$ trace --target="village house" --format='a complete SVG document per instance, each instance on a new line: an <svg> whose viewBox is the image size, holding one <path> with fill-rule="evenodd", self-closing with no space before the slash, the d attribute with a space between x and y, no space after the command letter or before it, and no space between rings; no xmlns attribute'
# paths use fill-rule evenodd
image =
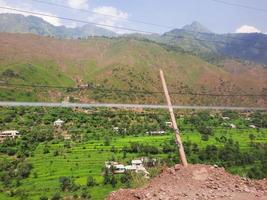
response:
<svg viewBox="0 0 267 200"><path fill-rule="evenodd" d="M170 128L172 128L172 122L165 122L165 125Z"/></svg>
<svg viewBox="0 0 267 200"><path fill-rule="evenodd" d="M149 178L149 173L145 168L143 165L142 160L132 160L131 165L126 165L120 164L116 162L110 161L105 162L105 167L110 170L115 174L122 174L126 172L127 171L133 171L137 173L143 173L145 177Z"/></svg>
<svg viewBox="0 0 267 200"><path fill-rule="evenodd" d="M20 137L20 135L19 131L15 130L10 130L6 131L0 132L0 142L3 141L8 138L14 139L18 137Z"/></svg>
<svg viewBox="0 0 267 200"><path fill-rule="evenodd" d="M55 121L54 122L54 126L57 127L62 127L63 126L65 122L63 120L59 119Z"/></svg>
<svg viewBox="0 0 267 200"><path fill-rule="evenodd" d="M255 125L249 125L249 127L254 129L257 128Z"/></svg>
<svg viewBox="0 0 267 200"><path fill-rule="evenodd" d="M89 86L89 84L81 84L77 86L79 87L77 88L83 89L87 89Z"/></svg>
<svg viewBox="0 0 267 200"><path fill-rule="evenodd" d="M146 134L153 135L160 135L165 134L165 131L147 131Z"/></svg>
<svg viewBox="0 0 267 200"><path fill-rule="evenodd" d="M236 127L236 125L232 124L228 125L233 129L237 128Z"/></svg>
<svg viewBox="0 0 267 200"><path fill-rule="evenodd" d="M230 118L228 117L222 117L223 120L230 120Z"/></svg>

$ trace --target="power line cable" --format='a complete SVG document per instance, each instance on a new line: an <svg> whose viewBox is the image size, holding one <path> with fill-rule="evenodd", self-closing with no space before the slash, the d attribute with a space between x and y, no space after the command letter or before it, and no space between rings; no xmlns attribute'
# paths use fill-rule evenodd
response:
<svg viewBox="0 0 267 200"><path fill-rule="evenodd" d="M72 7L60 4L49 2L44 1L40 0L29 0L32 1L39 3L47 4L53 6L64 8L69 8L67 9L75 10L83 12L95 13L96 14L105 16L110 17L122 19L126 20L125 21L141 23L141 24L150 25L154 26L167 28L176 30L178 28L176 27L168 26L160 24L158 24L147 22L137 20L133 20L127 19L117 16L104 14L105 13L101 13L86 9L82 9L72 8ZM196 31L192 31L183 29L179 29L185 32L196 34L196 33L202 35L218 35L214 33L209 33ZM245 39L240 38L232 37L228 34L226 35L222 35L226 38L228 38L234 40L238 40L245 41ZM168 33L164 35L168 35L172 33ZM154 32L154 34L158 34L156 33Z"/></svg>
<svg viewBox="0 0 267 200"><path fill-rule="evenodd" d="M63 20L72 21L87 24L92 24L98 26L104 26L104 27L120 29L130 31L142 33L149 34L154 34L154 32L141 30L125 27L110 25L88 21L77 19L70 18L66 17L57 16L49 14L41 13L32 11L28 11L14 8L0 6L1 9L4 9L14 11L30 14L39 16L43 16L48 17L55 18Z"/></svg>
<svg viewBox="0 0 267 200"><path fill-rule="evenodd" d="M157 24L140 20L130 19L126 19L122 17L108 14L103 13L94 11L95 10L83 9L75 8L68 6L56 3L48 2L40 0L28 0L31 1L44 4L53 6L61 8L65 8L73 10L76 10L82 12L95 14L104 16L113 18L120 19L125 21L137 23L147 25L159 27L166 28L174 28L171 26L164 25L160 24Z"/></svg>
<svg viewBox="0 0 267 200"><path fill-rule="evenodd" d="M247 5L236 3L229 2L221 0L210 0L217 3L218 3L227 5L237 7L249 9L262 12L266 12L267 14L267 10L266 9L254 7Z"/></svg>
<svg viewBox="0 0 267 200"><path fill-rule="evenodd" d="M29 11L13 8L0 6L1 9L3 9L20 12L34 15L55 18L63 20L72 21L87 24L92 24L97 26L101 26L105 27L118 29L141 33L146 34L155 34L159 35L158 33L150 31L137 29L126 27L110 25L88 21L76 19L65 17L58 16L42 13L37 12ZM232 43L222 42L224 41L210 40L196 38L194 35L194 39L200 41L204 42L206 41L215 43L228 44L230 45ZM218 34L210 33L206 33L179 29L185 32L197 34L212 35L216 36ZM181 36L177 36L176 34L172 33L167 33L162 36L165 36L175 38L187 38L189 37ZM224 38L227 38L232 40L236 40L247 41L246 39L238 38L229 36L229 34L228 34L225 36L223 35ZM255 47L253 48L258 49L263 49L265 48Z"/></svg>

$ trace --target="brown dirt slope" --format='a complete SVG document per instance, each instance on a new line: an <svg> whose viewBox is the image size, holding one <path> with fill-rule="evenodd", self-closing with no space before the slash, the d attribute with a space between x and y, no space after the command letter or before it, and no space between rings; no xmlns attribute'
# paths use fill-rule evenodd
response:
<svg viewBox="0 0 267 200"><path fill-rule="evenodd" d="M180 165L176 165L175 167L164 170L160 175L155 178L144 188L133 190L124 190L122 189L116 192L112 192L108 197L107 200L164 200L208 200L212 199L217 200L226 200L230 199L235 200L267 200L267 179L258 181L246 179L229 174L222 168L216 168L212 166L196 164L198 165L189 165L188 168L184 168Z"/></svg>

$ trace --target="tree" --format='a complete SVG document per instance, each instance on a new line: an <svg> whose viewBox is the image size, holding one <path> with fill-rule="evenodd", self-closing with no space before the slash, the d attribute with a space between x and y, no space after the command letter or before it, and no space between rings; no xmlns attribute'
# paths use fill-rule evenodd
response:
<svg viewBox="0 0 267 200"><path fill-rule="evenodd" d="M264 176L263 172L259 169L260 168L255 166L251 168L247 174L247 175L249 178L260 179L264 178Z"/></svg>
<svg viewBox="0 0 267 200"><path fill-rule="evenodd" d="M125 184L127 188L130 188L132 178L130 173L128 172L127 172L123 175L122 175L120 179L121 183Z"/></svg>
<svg viewBox="0 0 267 200"><path fill-rule="evenodd" d="M104 144L105 146L109 146L110 144L110 138L107 136L105 136L104 139Z"/></svg>
<svg viewBox="0 0 267 200"><path fill-rule="evenodd" d="M96 185L96 181L95 180L92 176L88 176L87 181L87 185L88 187L92 187Z"/></svg>
<svg viewBox="0 0 267 200"><path fill-rule="evenodd" d="M254 134L249 134L249 138L251 142L252 143L256 138Z"/></svg>
<svg viewBox="0 0 267 200"><path fill-rule="evenodd" d="M88 188L84 187L83 186L81 193L81 198L84 199L91 199L91 196L88 190Z"/></svg>
<svg viewBox="0 0 267 200"><path fill-rule="evenodd" d="M30 174L32 167L33 166L29 163L25 162L22 162L18 164L17 168L17 172L18 176L22 177L23 178L27 178Z"/></svg>
<svg viewBox="0 0 267 200"><path fill-rule="evenodd" d="M203 126L199 126L198 129L199 133L205 135L214 135L213 129L211 127Z"/></svg>
<svg viewBox="0 0 267 200"><path fill-rule="evenodd" d="M113 174L112 177L110 181L111 184L114 189L117 183L117 180L115 176Z"/></svg>
<svg viewBox="0 0 267 200"><path fill-rule="evenodd" d="M60 193L56 192L52 197L51 200L61 200L62 198L60 194Z"/></svg>
<svg viewBox="0 0 267 200"><path fill-rule="evenodd" d="M201 139L204 141L208 141L209 139L209 135L201 135Z"/></svg>
<svg viewBox="0 0 267 200"><path fill-rule="evenodd" d="M44 195L43 195L38 199L43 200L48 200L48 197Z"/></svg>
<svg viewBox="0 0 267 200"><path fill-rule="evenodd" d="M109 183L110 183L110 181L109 170L106 168L105 168L103 176L104 180L103 178L103 184L105 185Z"/></svg>
<svg viewBox="0 0 267 200"><path fill-rule="evenodd" d="M75 184L73 179L69 177L60 177L59 179L61 191L76 191L79 187Z"/></svg>

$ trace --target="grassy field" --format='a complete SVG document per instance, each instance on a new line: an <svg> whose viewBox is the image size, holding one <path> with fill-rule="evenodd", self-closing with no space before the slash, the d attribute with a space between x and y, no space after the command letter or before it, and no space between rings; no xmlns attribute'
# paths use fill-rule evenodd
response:
<svg viewBox="0 0 267 200"><path fill-rule="evenodd" d="M43 144L42 142L36 149L33 156L29 158L29 162L33 164L33 169L29 178L23 180L21 186L17 188L25 192L30 199L38 200L40 196L44 195L50 197L57 191L60 191L59 184L59 177L64 176L74 176L76 184L85 185L88 175L92 175L100 185L90 188L90 194L92 195L92 199L100 200L105 198L110 191L115 190L121 186L119 183L114 189L109 185L102 185L103 178L102 175L102 170L105 161L109 160L113 157L118 161L125 163L141 155L128 153L123 160L123 153L118 151L124 146L128 146L132 142L146 143L161 148L162 144L174 138L172 134L168 134L163 136L136 136L116 137L112 138L109 146L104 146L103 140L92 140L82 143L71 143L71 148L65 148L63 142ZM249 134L253 133L256 137L254 142L259 143L267 143L267 130L262 130L258 131L254 129L240 130L229 129L226 131L217 130L214 136L210 137L209 141L202 141L199 133L195 132L184 132L183 137L183 141L191 141L197 143L200 147L204 147L209 144L222 145L214 139L223 135L236 141L239 141L242 151L247 151L250 147L250 143ZM6 200L17 199L7 195L3 192L0 195L0 200ZM152 156L156 158L163 158L169 156L166 154L158 154ZM236 173L242 171L242 167L234 167L231 171ZM49 153L44 154L44 146L49 145ZM112 145L116 148L117 152L111 152ZM54 152L59 151L59 155L55 156ZM7 157L0 156L1 160ZM68 193L63 194L68 196Z"/></svg>

